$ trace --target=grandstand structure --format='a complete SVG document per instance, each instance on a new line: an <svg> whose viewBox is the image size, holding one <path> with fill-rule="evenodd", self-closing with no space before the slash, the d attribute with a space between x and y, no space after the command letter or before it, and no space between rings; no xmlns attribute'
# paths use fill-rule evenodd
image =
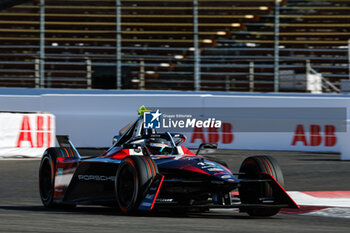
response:
<svg viewBox="0 0 350 233"><path fill-rule="evenodd" d="M0 87L76 88L193 90L228 91L254 91L267 92L276 91L276 74L278 91L306 91L302 84L310 69L322 75L324 84L330 83L332 88L324 86L324 90L336 91L341 79L349 79L349 64L348 41L350 37L350 0L138 0L31 0L0 11Z"/></svg>

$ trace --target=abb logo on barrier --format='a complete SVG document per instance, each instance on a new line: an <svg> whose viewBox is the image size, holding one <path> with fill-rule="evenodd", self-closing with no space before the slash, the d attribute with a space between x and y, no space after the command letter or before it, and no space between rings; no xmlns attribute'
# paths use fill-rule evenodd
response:
<svg viewBox="0 0 350 233"><path fill-rule="evenodd" d="M314 124L309 126L309 133L305 133L305 128L302 124L296 125L296 127L292 142L291 143L292 146L300 145L301 144L305 146L322 146L331 147L335 146L337 142L336 129L335 125L326 125L322 126ZM221 133L217 128L208 128L207 131L203 131L203 128L194 128L190 143L195 143L198 139L202 143L207 142L214 143L231 144L234 140L234 135L232 132L233 126L229 123L222 123Z"/></svg>
<svg viewBox="0 0 350 233"><path fill-rule="evenodd" d="M35 117L36 125L33 127L30 122L30 116L26 115L23 115L23 116L20 129L19 134L17 141L16 147L20 148L24 144L29 144L31 148L37 148L50 147L51 145L51 129L52 129L51 125L52 119L51 121L51 116L33 116Z"/></svg>
<svg viewBox="0 0 350 233"><path fill-rule="evenodd" d="M323 145L327 147L332 147L336 145L337 141L337 137L335 133L336 129L337 128L333 125L325 125L323 128L323 134L322 131L322 127L319 125L310 125L309 131L310 131L309 135L309 139L307 139L303 125L299 124L300 125L297 125L291 145L294 146L299 142L299 144L301 143L305 146L319 146Z"/></svg>
<svg viewBox="0 0 350 233"><path fill-rule="evenodd" d="M234 139L234 135L232 132L233 126L229 123L222 123L221 131L221 135L218 128L211 127L207 129L207 132L203 131L203 128L199 128L195 127L193 131L191 139L191 143L195 143L197 141L195 140L200 140L202 144L203 143L207 142L212 143L218 143L221 141L222 144L228 144L232 143Z"/></svg>

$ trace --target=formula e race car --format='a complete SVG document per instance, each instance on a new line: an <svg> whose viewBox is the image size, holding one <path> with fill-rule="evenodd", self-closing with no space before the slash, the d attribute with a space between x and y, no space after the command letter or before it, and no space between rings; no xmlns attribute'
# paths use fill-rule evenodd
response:
<svg viewBox="0 0 350 233"><path fill-rule="evenodd" d="M119 135L115 137L113 145L101 156L82 158L67 136L56 136L61 147L47 148L42 158L39 173L39 187L41 199L45 207L72 207L85 204L94 205L114 206L126 213L145 213L154 209L181 209L181 211L206 211L213 208L239 208L240 212L245 212L252 216L272 216L277 214L281 208L300 208L297 204L292 200L283 188L284 183L282 171L276 160L269 156L255 156L246 158L243 162L238 173L232 173L225 162L215 157L208 157L200 155L200 151L204 148L216 148L218 145L205 143L201 145L195 154L181 144L187 139L183 134L165 132L160 134L154 129L145 129L142 114L140 116L121 130Z"/></svg>

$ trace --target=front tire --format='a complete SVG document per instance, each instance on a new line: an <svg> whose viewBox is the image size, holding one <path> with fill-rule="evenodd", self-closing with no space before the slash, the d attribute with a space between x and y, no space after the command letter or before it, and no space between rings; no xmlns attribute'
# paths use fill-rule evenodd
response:
<svg viewBox="0 0 350 233"><path fill-rule="evenodd" d="M139 205L145 196L149 186L154 178L158 172L157 164L149 157L145 156L129 156L120 163L117 171L115 183L115 190L117 202L120 209L125 213L129 214L136 213Z"/></svg>
<svg viewBox="0 0 350 233"><path fill-rule="evenodd" d="M282 171L278 163L273 157L269 156L252 156L244 160L240 168L239 172L245 174L239 175L239 179L261 179L262 177L261 173L265 173L269 174L275 178L279 184L283 187L284 185L284 180ZM274 194L272 188L269 183L242 183L239 189L239 193L242 204L262 204L261 198L269 198L274 199ZM281 209L272 207L270 208L240 208L240 212L247 212L251 216L264 216L264 217L276 215Z"/></svg>

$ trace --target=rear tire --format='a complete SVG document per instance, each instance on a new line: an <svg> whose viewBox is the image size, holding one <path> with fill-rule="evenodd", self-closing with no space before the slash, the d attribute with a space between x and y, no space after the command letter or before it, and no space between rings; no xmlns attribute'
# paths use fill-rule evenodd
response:
<svg viewBox="0 0 350 233"><path fill-rule="evenodd" d="M273 157L269 156L253 156L245 159L242 164L239 171L241 173L246 173L238 176L241 180L242 178L249 179L261 179L262 177L261 173L266 173L272 175L283 188L284 182L283 174L279 165ZM239 189L239 193L242 204L260 204L263 202L259 199L263 197L273 198L274 194L270 184L266 183L242 183ZM247 212L251 216L272 216L277 214L280 210L280 208L240 208L240 212Z"/></svg>
<svg viewBox="0 0 350 233"><path fill-rule="evenodd" d="M150 157L146 156L129 156L120 163L116 174L115 187L116 198L119 207L124 213L131 214L136 213L139 205L145 196L149 186L154 178L158 172L158 169L156 164Z"/></svg>
<svg viewBox="0 0 350 233"><path fill-rule="evenodd" d="M54 189L55 173L56 159L57 158L52 155L48 154L44 154L44 155L41 161L39 172L39 189L41 200L44 206L49 208L54 206L53 201Z"/></svg>
<svg viewBox="0 0 350 233"><path fill-rule="evenodd" d="M47 208L53 208L66 209L73 208L77 205L73 204L54 203L54 194L55 178L57 162L57 157L62 156L62 152L61 148L48 148L44 153L41 162L39 170L39 191L42 203ZM68 157L66 152L64 155Z"/></svg>

